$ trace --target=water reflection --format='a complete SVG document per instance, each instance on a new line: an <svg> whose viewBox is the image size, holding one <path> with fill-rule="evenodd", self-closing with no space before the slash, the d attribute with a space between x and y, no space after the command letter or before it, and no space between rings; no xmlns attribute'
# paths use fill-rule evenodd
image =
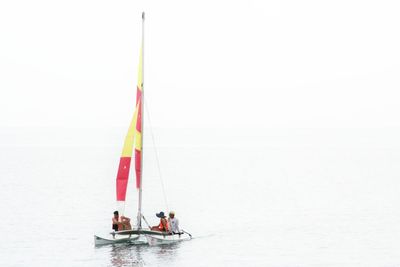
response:
<svg viewBox="0 0 400 267"><path fill-rule="evenodd" d="M172 263L177 258L178 254L180 243L176 243L172 244L168 244L156 246L140 245L116 244L110 246L110 266L116 267L131 266L139 267L146 266L150 266L154 264L165 263Z"/></svg>
<svg viewBox="0 0 400 267"><path fill-rule="evenodd" d="M147 247L152 250L152 253L157 254L161 260L166 260L169 262L173 261L176 257L178 253L178 250L181 244L181 243L177 242L179 243L167 244L150 247Z"/></svg>
<svg viewBox="0 0 400 267"><path fill-rule="evenodd" d="M127 266L143 266L141 256L140 254L135 253L135 251L131 249L133 247L122 244L118 244L116 245L112 245L110 248L110 258L111 264L110 266L120 267Z"/></svg>

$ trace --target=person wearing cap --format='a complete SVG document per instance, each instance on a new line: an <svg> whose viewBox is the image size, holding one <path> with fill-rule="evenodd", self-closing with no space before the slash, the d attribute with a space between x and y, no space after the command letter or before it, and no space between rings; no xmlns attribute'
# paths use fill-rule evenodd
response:
<svg viewBox="0 0 400 267"><path fill-rule="evenodd" d="M170 231L173 233L180 233L179 225L179 221L176 217L175 219L175 213L174 211L170 211L169 214L168 223L170 227Z"/></svg>
<svg viewBox="0 0 400 267"><path fill-rule="evenodd" d="M169 232L169 227L168 222L165 215L163 211L159 212L161 213L156 213L156 215L159 219L160 217L160 221L159 225L151 227L151 230L156 231Z"/></svg>
<svg viewBox="0 0 400 267"><path fill-rule="evenodd" d="M119 215L118 211L114 211L114 216L112 219L112 229L115 231L127 230L131 230L130 218L123 216L119 217Z"/></svg>

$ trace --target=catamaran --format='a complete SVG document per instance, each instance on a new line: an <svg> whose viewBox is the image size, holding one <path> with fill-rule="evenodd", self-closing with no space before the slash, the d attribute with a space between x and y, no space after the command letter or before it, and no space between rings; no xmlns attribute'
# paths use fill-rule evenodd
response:
<svg viewBox="0 0 400 267"><path fill-rule="evenodd" d="M152 245L173 243L185 240L189 240L193 237L183 229L179 233L175 233L156 231L152 231L150 226L142 213L142 193L143 161L143 122L144 92L143 88L144 72L143 66L144 54L144 25L145 15L143 11L142 16L142 37L141 50L139 59L138 78L135 110L124 143L122 154L120 160L116 181L116 195L118 210L124 210L126 196L128 185L132 155L134 150L135 171L136 177L136 186L138 193L138 199L137 222L136 228L129 230L115 231L111 232L105 236L94 235L94 239L95 245L99 245L121 243L128 243L137 245L146 244ZM147 225L147 227L142 227L142 219Z"/></svg>

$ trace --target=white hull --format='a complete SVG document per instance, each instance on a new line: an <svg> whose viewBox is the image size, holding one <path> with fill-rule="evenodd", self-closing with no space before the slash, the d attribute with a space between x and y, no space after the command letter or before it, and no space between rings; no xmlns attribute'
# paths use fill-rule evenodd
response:
<svg viewBox="0 0 400 267"><path fill-rule="evenodd" d="M147 242L146 238L142 235L132 235L128 236L124 235L125 236L115 235L110 235L110 237L102 237L95 235L94 236L94 240L95 246L124 243L127 244L140 245L147 244Z"/></svg>
<svg viewBox="0 0 400 267"><path fill-rule="evenodd" d="M165 235L159 235L145 234L148 244L152 246L156 245L171 244L183 241L186 241L191 239L191 236L185 233L181 233L183 234Z"/></svg>

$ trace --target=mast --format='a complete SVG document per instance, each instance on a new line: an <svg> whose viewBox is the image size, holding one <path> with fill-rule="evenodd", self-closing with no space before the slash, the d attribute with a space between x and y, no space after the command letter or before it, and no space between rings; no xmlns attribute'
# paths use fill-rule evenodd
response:
<svg viewBox="0 0 400 267"><path fill-rule="evenodd" d="M141 209L142 211L142 187L143 165L143 138L144 126L143 128L144 116L143 110L144 108L144 86L143 88L144 80L144 28L145 14L146 13L142 12L142 39L141 50L142 56L141 54L142 60L142 74L141 72L142 78L141 76L142 80L141 88L142 86L141 99L141 106L140 104L141 112L141 143L142 147L140 155L140 172L139 183L140 185L138 189L138 205L137 224L137 228L140 229L142 228L141 222L142 214Z"/></svg>

